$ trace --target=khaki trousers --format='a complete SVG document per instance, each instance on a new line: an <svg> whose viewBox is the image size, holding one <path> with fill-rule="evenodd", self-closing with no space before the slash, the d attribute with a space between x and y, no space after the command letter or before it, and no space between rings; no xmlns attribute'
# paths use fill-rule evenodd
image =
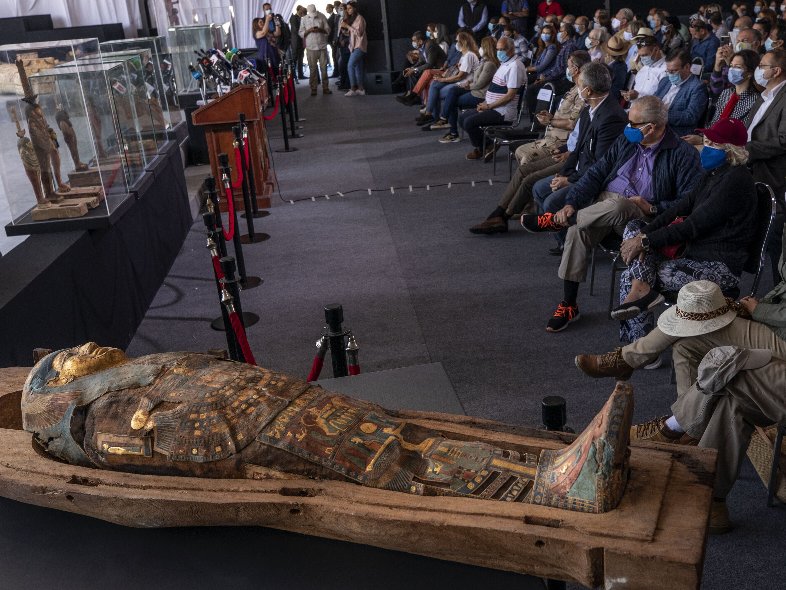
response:
<svg viewBox="0 0 786 590"><path fill-rule="evenodd" d="M550 155L552 150L557 148L565 143L565 142L549 138L545 138L526 143L518 147L515 152L515 157L520 165L537 160Z"/></svg>
<svg viewBox="0 0 786 590"><path fill-rule="evenodd" d="M705 335L680 338L666 335L657 327L647 335L622 348L622 357L631 367L638 368L648 364L671 346L673 357L678 396L684 395L696 381L698 365L709 350L719 346L733 345L743 348L759 348L772 350L774 358L786 360L786 341L780 338L764 324L737 317L727 327Z"/></svg>
<svg viewBox="0 0 786 590"><path fill-rule="evenodd" d="M532 192L535 182L557 173L561 169L562 163L555 163L551 155L547 155L532 161L522 163L516 170L500 200L499 206L506 209L506 213L511 216L520 213L534 213L535 211Z"/></svg>
<svg viewBox="0 0 786 590"><path fill-rule="evenodd" d="M560 279L576 282L584 282L591 250L613 231L622 236L626 224L631 220L645 218L643 211L637 205L618 193L602 191L596 202L588 207L579 210L576 215L576 224L568 228L558 275Z"/></svg>
<svg viewBox="0 0 786 590"><path fill-rule="evenodd" d="M736 480L755 426L768 426L786 420L786 361L774 358L770 363L758 369L741 371L720 391L713 395L706 395L693 386L672 405L672 411L679 424L690 435L700 441L699 447L718 449L718 460L714 492L715 498L725 498Z"/></svg>
<svg viewBox="0 0 786 590"><path fill-rule="evenodd" d="M309 70L309 83L312 91L316 91L318 86L317 61L319 64L319 74L321 77L323 90L329 90L329 81L327 73L327 68L328 60L327 49L313 50L307 48L306 53Z"/></svg>

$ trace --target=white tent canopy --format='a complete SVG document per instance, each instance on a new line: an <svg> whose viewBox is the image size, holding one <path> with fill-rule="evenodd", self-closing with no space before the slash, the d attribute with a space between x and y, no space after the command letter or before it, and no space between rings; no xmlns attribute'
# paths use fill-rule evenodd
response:
<svg viewBox="0 0 786 590"><path fill-rule="evenodd" d="M55 28L62 27L116 23L122 23L126 37L137 37L137 31L142 25L139 0L0 0L0 17L13 17L38 14L51 14ZM178 8L183 24L193 24L193 15L215 14L215 9L227 9L231 4L235 14L234 25L236 29L236 44L242 47L254 47L254 41L251 34L251 20L262 13L262 0L179 0ZM273 10L287 18L292 12L297 0L271 0ZM155 19L157 14L164 14L164 0L146 0L153 25L157 26ZM158 26L160 33L165 34L166 26L170 23L163 23L164 26ZM199 22L204 22L204 17L200 16Z"/></svg>

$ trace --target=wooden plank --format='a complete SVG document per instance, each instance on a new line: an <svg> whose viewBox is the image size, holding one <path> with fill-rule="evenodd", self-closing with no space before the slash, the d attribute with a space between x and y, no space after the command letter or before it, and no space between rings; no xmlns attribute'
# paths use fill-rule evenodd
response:
<svg viewBox="0 0 786 590"><path fill-rule="evenodd" d="M527 504L493 502L467 498L423 497L368 488L345 482L313 480L261 468L249 468L247 475L258 478L230 480L140 475L77 467L57 462L34 451L29 432L0 428L0 495L23 502L77 513L132 527L257 525L354 542L481 566L572 581L592 587L662 588L666 579L670 588L697 588L700 584L715 461L714 450L649 444L631 447L631 479L619 508L604 514L586 514ZM439 423L444 434L471 437L507 447L527 448L561 446L554 436L535 430L542 438L506 432L506 425L463 417L444 422L441 416L419 413L418 421ZM0 370L1 391L16 404L26 370ZM2 425L18 425L7 419Z"/></svg>

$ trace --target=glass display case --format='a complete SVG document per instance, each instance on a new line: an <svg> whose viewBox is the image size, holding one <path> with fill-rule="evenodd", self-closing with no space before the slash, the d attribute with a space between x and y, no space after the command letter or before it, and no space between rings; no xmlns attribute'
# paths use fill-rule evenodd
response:
<svg viewBox="0 0 786 590"><path fill-rule="evenodd" d="M158 93L155 85L148 83L155 80L149 69L152 69L152 55L150 49L143 49L119 52L102 52L100 59L96 58L84 61L83 63L93 65L105 63L123 63L123 77L118 81L128 90L127 94L133 106L135 120L137 129L144 139L143 148L147 160L152 159L166 140L166 123L160 102L153 96ZM150 68L145 67L150 64Z"/></svg>
<svg viewBox="0 0 786 590"><path fill-rule="evenodd" d="M150 4L158 32L160 33L174 27L197 25L215 25L221 27L222 40L218 47L223 47L224 45L235 46L234 40L235 22L235 8L233 3L225 0L160 0Z"/></svg>
<svg viewBox="0 0 786 590"><path fill-rule="evenodd" d="M159 36L102 42L100 45L102 53L115 52L125 52L135 50L150 50L152 57L152 62L144 62L145 80L152 101L156 102L162 107L167 130L173 128L183 120L183 115L178 100L178 89L174 74L172 58L166 37Z"/></svg>
<svg viewBox="0 0 786 590"><path fill-rule="evenodd" d="M217 25L193 25L189 26L173 27L168 30L168 36L174 67L176 82L181 93L188 93L199 92L199 82L192 76L190 68L199 58L196 52L214 48L223 48L221 27Z"/></svg>
<svg viewBox="0 0 786 590"><path fill-rule="evenodd" d="M73 220L88 220L82 227L96 227L106 222L90 224L94 221L107 218L127 201L129 188L144 172L147 159L129 81L129 68L126 62L100 63L100 51L97 39L0 46L0 97L5 105L0 111L0 184L8 202L9 223L5 231L12 236L41 230L24 230L23 226L48 225Z"/></svg>

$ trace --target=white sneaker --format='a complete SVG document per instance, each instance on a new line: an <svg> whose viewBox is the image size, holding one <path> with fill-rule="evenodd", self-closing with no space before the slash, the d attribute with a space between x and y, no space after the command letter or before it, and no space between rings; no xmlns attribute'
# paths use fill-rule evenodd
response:
<svg viewBox="0 0 786 590"><path fill-rule="evenodd" d="M355 95L366 95L366 91L363 89L359 89L355 91Z"/></svg>
<svg viewBox="0 0 786 590"><path fill-rule="evenodd" d="M345 92L345 96L350 97L355 96L356 94L356 92L352 90L349 90L346 94Z"/></svg>
<svg viewBox="0 0 786 590"><path fill-rule="evenodd" d="M660 368L662 365L662 360L661 355L654 360L654 361L649 364L646 365L642 368L645 370L652 370Z"/></svg>

